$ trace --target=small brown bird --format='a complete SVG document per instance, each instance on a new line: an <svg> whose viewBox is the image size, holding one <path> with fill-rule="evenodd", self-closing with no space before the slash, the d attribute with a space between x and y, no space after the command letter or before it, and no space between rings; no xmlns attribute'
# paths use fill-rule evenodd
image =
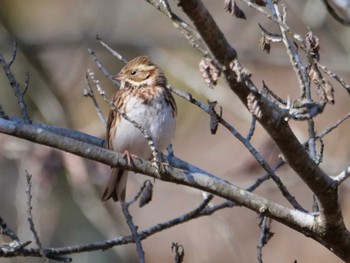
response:
<svg viewBox="0 0 350 263"><path fill-rule="evenodd" d="M162 71L145 56L141 56L133 59L116 75L112 78L121 81L120 89L113 96L114 105L129 118L144 128L152 138L158 151L162 151L168 146L174 136L176 123L175 118L177 113L175 100L166 86L167 81ZM127 156L134 155L144 159L151 159L152 152L148 143L145 137L139 129L135 128L133 124L126 120L117 112L110 110L108 118L107 129L107 148L122 153ZM111 176L102 197L102 202L111 198L115 201L125 201L127 177L127 171L113 167Z"/></svg>

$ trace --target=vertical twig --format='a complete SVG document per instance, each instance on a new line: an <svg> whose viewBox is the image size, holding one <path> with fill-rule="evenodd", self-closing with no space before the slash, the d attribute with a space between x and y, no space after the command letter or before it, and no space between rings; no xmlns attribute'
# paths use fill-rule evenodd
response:
<svg viewBox="0 0 350 263"><path fill-rule="evenodd" d="M0 118L7 119L9 119L9 117L5 112L1 104L0 105Z"/></svg>
<svg viewBox="0 0 350 263"><path fill-rule="evenodd" d="M276 12L277 17L281 24L279 24L280 29L282 36L282 40L286 48L286 51L290 59L293 68L296 74L299 81L300 89L300 97L303 98L305 97L307 91L310 87L310 83L308 77L307 78L306 68L303 64L300 58L296 49L291 42L288 37L287 31L284 26L281 25L286 23L286 9L284 5L283 10L283 14L280 14L279 8L278 7L276 3L274 3L273 6L273 11ZM267 2L271 2L271 0L270 1Z"/></svg>
<svg viewBox="0 0 350 263"><path fill-rule="evenodd" d="M30 78L29 72L27 72L26 75L26 77L23 91L22 92L22 96L25 96L26 92L28 91Z"/></svg>
<svg viewBox="0 0 350 263"><path fill-rule="evenodd" d="M140 263L144 263L145 261L145 255L143 250L140 236L137 231L138 229L138 228L133 222L131 214L129 213L129 209L128 209L130 204L126 202L121 202L122 210L123 213L125 217L130 230L134 239L136 245L136 249L139 256L139 261Z"/></svg>
<svg viewBox="0 0 350 263"><path fill-rule="evenodd" d="M257 248L258 260L259 263L261 263L263 262L262 257L262 250L265 245L266 245L273 235L270 228L271 220L271 219L265 216L262 217L260 217L259 221L260 219L259 225L261 230Z"/></svg>
<svg viewBox="0 0 350 263"><path fill-rule="evenodd" d="M246 137L246 140L249 141L250 141L252 137L254 134L256 123L256 118L252 113L252 117L250 129Z"/></svg>
<svg viewBox="0 0 350 263"><path fill-rule="evenodd" d="M312 211L314 214L318 214L319 212L319 206L317 198L313 193L313 198Z"/></svg>
<svg viewBox="0 0 350 263"><path fill-rule="evenodd" d="M9 63L8 62L8 67L10 68L15 60L16 58L17 53L17 49L18 45L16 41L14 41L13 48L12 58L11 59Z"/></svg>
<svg viewBox="0 0 350 263"><path fill-rule="evenodd" d="M0 54L0 63L10 83L10 84L14 91L17 98L17 101L20 107L21 112L25 122L27 123L31 123L31 121L27 110L27 106L24 100L24 98L23 94L20 89L20 85L17 82L10 68L16 56L17 48L17 44L15 44L13 56L12 57L10 63L7 63L2 54Z"/></svg>
<svg viewBox="0 0 350 263"><path fill-rule="evenodd" d="M100 119L106 128L107 124L107 122L105 117L97 101L92 88L91 87L90 78L89 80L88 72L86 75L87 88L85 90L84 88L83 94L86 98L87 97L91 98L92 101L96 111Z"/></svg>
<svg viewBox="0 0 350 263"><path fill-rule="evenodd" d="M31 181L32 175L29 174L28 171L25 171L26 175L27 187L26 192L27 196L28 216L28 222L36 244L39 249L42 256L46 261L46 262L50 262L49 261L44 250L40 241L39 236L35 228L33 219L32 210L31 200L32 200L31 190L32 186Z"/></svg>

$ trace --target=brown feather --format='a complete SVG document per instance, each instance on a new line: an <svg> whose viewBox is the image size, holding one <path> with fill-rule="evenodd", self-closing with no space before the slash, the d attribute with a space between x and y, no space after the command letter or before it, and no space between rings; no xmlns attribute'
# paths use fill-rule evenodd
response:
<svg viewBox="0 0 350 263"><path fill-rule="evenodd" d="M176 103L170 91L166 86L167 82L166 78L161 70L156 65L151 62L147 56L140 56L130 61L114 78L121 81L121 85L120 90L115 93L113 97L113 102L116 108L125 113L125 104L128 100L128 98L139 98L143 104L150 105L154 102L155 95L159 95L164 96L165 103L169 104L172 109L173 117L177 115ZM126 171L112 167L112 173L102 197L102 201L106 201L111 198L115 201L124 201L125 199L127 176L127 171ZM108 149L113 150L113 145L116 145L115 139L116 130L122 116L113 110L110 110L108 117L107 125L106 140Z"/></svg>
<svg viewBox="0 0 350 263"><path fill-rule="evenodd" d="M120 201L124 202L125 201L127 177L127 171L125 171L121 169L113 168L112 171L109 181L105 190L102 196L102 202L106 201L111 198L116 202Z"/></svg>

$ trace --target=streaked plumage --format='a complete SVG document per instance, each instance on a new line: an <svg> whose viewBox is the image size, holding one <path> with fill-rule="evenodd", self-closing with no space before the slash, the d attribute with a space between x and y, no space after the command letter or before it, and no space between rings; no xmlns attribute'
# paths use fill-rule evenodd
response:
<svg viewBox="0 0 350 263"><path fill-rule="evenodd" d="M154 141L158 150L163 151L170 143L174 135L175 129L176 106L174 98L166 87L167 81L162 71L145 56L140 56L130 61L114 78L121 81L121 85L120 90L115 93L113 97L114 104L120 111L125 113L128 117L146 129ZM107 126L107 147L112 150L122 153L126 152L144 159L149 159L153 156L149 145L143 134L128 121L124 119L121 115L110 109ZM105 201L111 198L115 201L119 200L124 201L125 199L127 176L127 172L113 167L111 176L101 200Z"/></svg>

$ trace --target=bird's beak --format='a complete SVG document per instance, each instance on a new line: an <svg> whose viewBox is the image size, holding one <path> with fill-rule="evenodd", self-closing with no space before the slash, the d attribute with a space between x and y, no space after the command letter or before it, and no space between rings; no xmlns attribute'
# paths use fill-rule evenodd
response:
<svg viewBox="0 0 350 263"><path fill-rule="evenodd" d="M122 73L119 73L113 76L112 77L113 80L121 81L124 77Z"/></svg>

